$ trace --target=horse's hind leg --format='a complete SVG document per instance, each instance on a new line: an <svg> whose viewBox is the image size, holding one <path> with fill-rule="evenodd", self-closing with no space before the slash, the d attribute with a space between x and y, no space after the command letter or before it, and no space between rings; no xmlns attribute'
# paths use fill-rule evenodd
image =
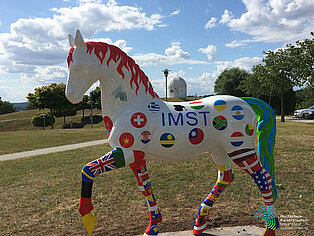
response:
<svg viewBox="0 0 314 236"><path fill-rule="evenodd" d="M232 161L222 149L217 149L211 154L214 162L218 170L218 177L216 183L211 191L207 197L202 203L199 207L198 213L197 217L195 221L193 232L194 235L200 235L206 228L206 218L209 214L209 212L213 205L216 200L227 186L233 181L234 177L233 178Z"/></svg>
<svg viewBox="0 0 314 236"><path fill-rule="evenodd" d="M265 207L265 211L272 222L271 223L270 228L267 228L263 235L268 236L275 235L275 231L279 226L279 222L275 207L274 206L274 200L272 194L272 180L269 174L262 165L258 159L257 155L254 148L248 148L244 149L240 149L232 152L227 155L233 160L234 164L235 163L243 170L251 176L254 180L260 191L266 206Z"/></svg>
<svg viewBox="0 0 314 236"><path fill-rule="evenodd" d="M93 183L96 176L101 173L125 166L125 157L121 148L117 148L99 158L85 165L82 170L82 184L80 202L79 207L79 211L82 217L83 222L86 229L89 235L91 235L93 230L96 223L96 217L90 212L94 209L91 201L92 189Z"/></svg>
<svg viewBox="0 0 314 236"><path fill-rule="evenodd" d="M145 231L145 236L153 235L157 235L158 233L158 229L157 224L161 222L162 218L157 204L153 194L150 180L147 172L146 165L146 161L144 160L145 154L144 152L140 151L134 151L134 156L135 162L131 164L130 165L131 168L135 175L137 179L139 188L142 193L144 196L147 202L150 213L150 222L148 226Z"/></svg>

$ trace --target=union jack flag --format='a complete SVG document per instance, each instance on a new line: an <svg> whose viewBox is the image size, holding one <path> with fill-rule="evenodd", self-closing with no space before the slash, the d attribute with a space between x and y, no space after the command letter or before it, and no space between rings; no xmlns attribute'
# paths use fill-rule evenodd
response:
<svg viewBox="0 0 314 236"><path fill-rule="evenodd" d="M116 169L116 165L113 157L112 152L110 152L108 153L102 157L94 161L87 164L85 165L89 166L89 170L96 176L100 173L102 173L106 171L110 171L111 170Z"/></svg>

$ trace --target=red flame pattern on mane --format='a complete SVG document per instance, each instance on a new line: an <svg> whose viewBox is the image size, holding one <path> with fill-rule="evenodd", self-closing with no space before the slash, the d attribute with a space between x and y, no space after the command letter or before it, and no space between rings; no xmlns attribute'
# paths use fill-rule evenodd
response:
<svg viewBox="0 0 314 236"><path fill-rule="evenodd" d="M124 67L131 72L130 86L133 90L133 82L135 85L135 92L137 96L139 88L141 82L145 88L145 92L150 94L154 98L159 98L156 92L154 92L153 88L148 78L145 74L135 62L135 61L124 52L116 46L107 44L103 42L85 42L87 48L86 52L91 54L93 50L95 54L99 59L102 65L105 57L109 49L110 53L109 58L106 63L108 67L111 60L112 60L116 63L119 63L117 67L117 71L122 77L123 80L125 76L121 69ZM73 62L73 56L74 46L72 46L69 52L67 59L68 67L69 67L71 62Z"/></svg>

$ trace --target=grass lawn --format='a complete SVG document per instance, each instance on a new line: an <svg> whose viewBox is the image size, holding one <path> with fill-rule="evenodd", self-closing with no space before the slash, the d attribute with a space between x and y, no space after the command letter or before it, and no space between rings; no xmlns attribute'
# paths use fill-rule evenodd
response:
<svg viewBox="0 0 314 236"><path fill-rule="evenodd" d="M35 130L42 130L42 128L33 126L31 122L32 117L37 113L47 112L50 110L46 109L42 110L36 110L29 110L11 113L0 115L0 132L22 131ZM68 117L66 117L66 121L68 124L71 119L72 121L73 122L81 122L82 114L82 110L78 110L76 116ZM61 129L63 125L64 121L64 117L58 117L60 118L55 118L56 120L54 126L57 129ZM101 115L101 111L96 109L93 109L93 114L96 115ZM85 110L85 116L89 116L90 114L90 110ZM46 127L46 129L50 129L50 127ZM84 127L89 127L88 125Z"/></svg>
<svg viewBox="0 0 314 236"><path fill-rule="evenodd" d="M5 154L44 148L77 143L96 140L107 138L105 126L103 122L94 125L92 130L90 125L85 125L84 129L62 129L63 118L56 118L55 129L52 130L50 127L46 127L44 131L42 128L34 127L31 123L31 119L34 114L39 112L39 110L30 110L1 115L0 116L0 138L2 141L0 144L0 155ZM70 118L74 122L80 122L82 115L82 111L78 111L77 115L73 117L67 117L65 121L69 122ZM95 110L94 113L101 114L100 110Z"/></svg>
<svg viewBox="0 0 314 236"><path fill-rule="evenodd" d="M80 171L84 164L102 155L111 149L108 145L100 145L78 150L56 153L9 161L0 162L0 235L87 235L77 210L80 194ZM276 182L278 187L278 198L276 204L279 215L298 215L310 221L301 223L301 227L309 227L309 230L289 230L279 229L277 235L314 235L311 223L313 219L313 191L314 147L313 143L314 125L300 123L288 122L282 123L278 122L276 149L275 147ZM160 232L184 230L192 230L197 211L199 205L207 195L216 181L217 171L208 154L190 161L174 162L148 161L148 169L154 191L164 219L159 228ZM142 234L149 221L149 217L146 203L137 186L136 180L130 168L124 168L100 175L95 179L93 194L94 211L98 219L93 235L133 235ZM208 219L208 228L226 226L254 224L260 226L264 225L255 222L254 210L263 204L262 198L253 180L236 166L234 166L235 180L224 192L216 202Z"/></svg>

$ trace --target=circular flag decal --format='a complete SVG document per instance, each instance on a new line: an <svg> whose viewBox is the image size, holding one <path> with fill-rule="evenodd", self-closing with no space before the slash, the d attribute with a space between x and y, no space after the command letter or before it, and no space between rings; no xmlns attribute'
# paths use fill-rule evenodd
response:
<svg viewBox="0 0 314 236"><path fill-rule="evenodd" d="M241 106L237 105L233 106L231 110L232 112L232 117L238 120L242 120L244 118L244 114L243 109Z"/></svg>
<svg viewBox="0 0 314 236"><path fill-rule="evenodd" d="M204 105L202 101L193 101L195 102L190 102L189 104L191 108L196 109L201 109L205 106Z"/></svg>
<svg viewBox="0 0 314 236"><path fill-rule="evenodd" d="M175 143L175 137L170 133L164 133L160 138L160 144L164 147L168 148L172 147Z"/></svg>
<svg viewBox="0 0 314 236"><path fill-rule="evenodd" d="M121 135L119 139L120 145L125 148L130 148L134 143L134 138L132 134L127 132L122 134Z"/></svg>
<svg viewBox="0 0 314 236"><path fill-rule="evenodd" d="M138 112L134 114L133 114L131 118L131 123L134 127L139 128L141 128L145 126L147 122L147 118L146 117L143 113L139 112Z"/></svg>
<svg viewBox="0 0 314 236"><path fill-rule="evenodd" d="M189 134L189 140L191 144L196 145L202 142L204 138L204 134L202 130L198 128L195 128L191 130Z"/></svg>
<svg viewBox="0 0 314 236"><path fill-rule="evenodd" d="M250 136L252 136L254 132L254 128L253 124L250 123L246 125L245 130L246 134Z"/></svg>
<svg viewBox="0 0 314 236"><path fill-rule="evenodd" d="M218 116L213 119L213 124L214 128L216 128L218 130L224 130L227 126L227 119L223 116Z"/></svg>
<svg viewBox="0 0 314 236"><path fill-rule="evenodd" d="M227 106L225 101L223 100L219 100L215 101L214 105L215 109L221 111L225 109L226 107Z"/></svg>
<svg viewBox="0 0 314 236"><path fill-rule="evenodd" d="M144 144L148 144L146 143L150 142L151 138L150 140L151 133L148 131L144 131L141 133L142 137L141 142Z"/></svg>
<svg viewBox="0 0 314 236"><path fill-rule="evenodd" d="M231 136L231 144L236 147L237 147L241 146L244 142L244 138L242 133L240 132L234 132Z"/></svg>
<svg viewBox="0 0 314 236"><path fill-rule="evenodd" d="M107 130L108 134L109 137L110 135L110 133L112 129L113 125L113 123L111 119L109 118L111 117L105 116L104 115L103 120L105 124L105 126Z"/></svg>

